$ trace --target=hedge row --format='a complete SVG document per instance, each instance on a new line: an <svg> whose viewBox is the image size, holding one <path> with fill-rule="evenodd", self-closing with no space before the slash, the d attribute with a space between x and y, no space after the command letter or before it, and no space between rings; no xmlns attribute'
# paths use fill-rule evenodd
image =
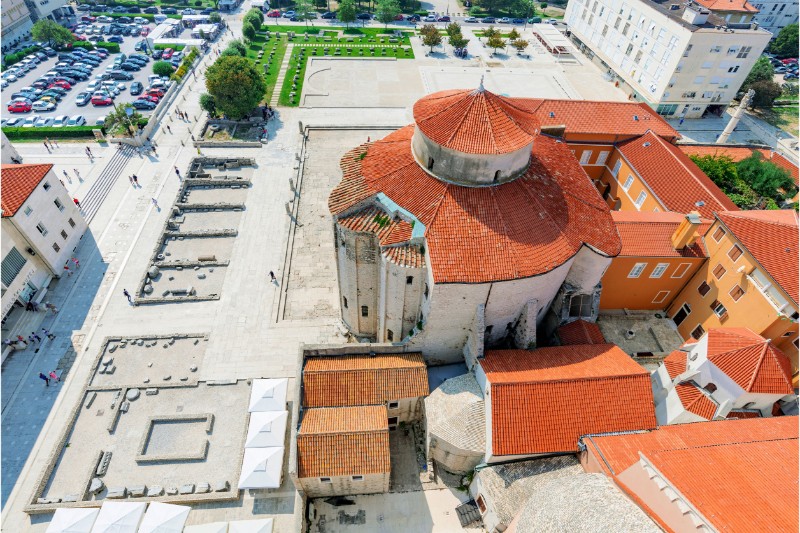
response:
<svg viewBox="0 0 800 533"><path fill-rule="evenodd" d="M108 54L115 53L120 53L120 43L114 43L108 42L98 41L95 46L97 47L104 48L110 53Z"/></svg>
<svg viewBox="0 0 800 533"><path fill-rule="evenodd" d="M169 48L172 48L173 50L180 51L184 49L186 45L180 44L156 44L155 46L154 44L154 49L159 50L165 50Z"/></svg>
<svg viewBox="0 0 800 533"><path fill-rule="evenodd" d="M33 45L15 53L4 55L4 61L5 67L10 66L20 61L26 57L26 56L41 50L41 47Z"/></svg>
<svg viewBox="0 0 800 533"><path fill-rule="evenodd" d="M190 52L184 57L179 67L171 77L172 80L179 81L183 78L191 67L195 59L199 54L196 48L192 48Z"/></svg>
<svg viewBox="0 0 800 533"><path fill-rule="evenodd" d="M79 138L94 137L93 130L98 128L94 126L75 126L71 127L32 127L24 128L20 127L8 128L3 128L3 131L10 140L21 140L42 139L46 137L59 139L62 138Z"/></svg>
<svg viewBox="0 0 800 533"><path fill-rule="evenodd" d="M122 13L100 12L92 12L91 15L96 17L101 16L107 16L113 18L129 17L130 18L137 17L141 17L150 21L153 22L155 18L155 14L139 13ZM175 14L173 15L164 15L168 18L176 19L180 20L183 16L179 14Z"/></svg>

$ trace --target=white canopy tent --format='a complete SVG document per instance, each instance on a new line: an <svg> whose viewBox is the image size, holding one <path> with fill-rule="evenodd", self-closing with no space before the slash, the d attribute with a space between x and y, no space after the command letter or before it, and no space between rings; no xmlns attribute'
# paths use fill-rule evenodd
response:
<svg viewBox="0 0 800 533"><path fill-rule="evenodd" d="M229 526L228 533L272 533L273 529L273 518L267 518L269 519L233 521L229 522Z"/></svg>
<svg viewBox="0 0 800 533"><path fill-rule="evenodd" d="M288 411L269 411L265 412L251 412L248 431L245 443L245 448L279 447L284 445L285 436L288 417Z"/></svg>
<svg viewBox="0 0 800 533"><path fill-rule="evenodd" d="M276 411L282 411L286 410L286 400L288 381L287 377L278 379L257 379L253 380L249 408L249 412Z"/></svg>
<svg viewBox="0 0 800 533"><path fill-rule="evenodd" d="M46 533L90 533L95 522L99 512L99 508L58 508L55 513L47 528Z"/></svg>
<svg viewBox="0 0 800 533"><path fill-rule="evenodd" d="M214 523L209 523L197 525L187 526L184 528L183 533L228 533L228 522L212 522Z"/></svg>
<svg viewBox="0 0 800 533"><path fill-rule="evenodd" d="M241 475L238 486L239 489L247 489L276 488L280 487L282 475L284 447L255 448L245 448Z"/></svg>
<svg viewBox="0 0 800 533"><path fill-rule="evenodd" d="M143 502L139 503L129 502L117 502L105 501L102 506L92 529L90 533L136 533L138 527L144 513L147 504Z"/></svg>
<svg viewBox="0 0 800 533"><path fill-rule="evenodd" d="M157 502L151 502L146 512L139 528L138 533L182 533L184 525L188 517L191 507Z"/></svg>

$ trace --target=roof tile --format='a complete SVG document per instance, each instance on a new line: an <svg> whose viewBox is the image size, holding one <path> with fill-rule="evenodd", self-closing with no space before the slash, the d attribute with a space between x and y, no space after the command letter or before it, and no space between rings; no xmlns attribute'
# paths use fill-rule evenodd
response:
<svg viewBox="0 0 800 533"><path fill-rule="evenodd" d="M2 192L2 217L10 217L15 214L35 189L36 187L52 168L53 164L3 164L0 168L0 188Z"/></svg>
<svg viewBox="0 0 800 533"><path fill-rule="evenodd" d="M700 236L705 234L712 221L708 219L701 219L701 223L697 230L698 236L696 240L689 245L679 250L673 248L671 238L686 216L680 213L663 211L657 212L613 211L611 213L619 233L622 244L620 256L637 257L686 257L690 258L707 257L707 252Z"/></svg>
<svg viewBox="0 0 800 533"><path fill-rule="evenodd" d="M604 337L597 324L588 322L582 319L579 319L562 326L557 329L557 335L560 341L561 345L607 344L607 342Z"/></svg>

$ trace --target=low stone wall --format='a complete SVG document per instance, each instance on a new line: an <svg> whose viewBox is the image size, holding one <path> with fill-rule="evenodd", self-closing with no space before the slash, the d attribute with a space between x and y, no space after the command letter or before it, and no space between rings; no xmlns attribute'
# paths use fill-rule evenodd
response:
<svg viewBox="0 0 800 533"><path fill-rule="evenodd" d="M264 145L259 141L245 141L233 139L223 140L218 141L205 139L206 132L211 125L216 124L227 127L235 127L246 126L249 128L264 121L261 118L238 121L222 119L213 119L207 118L200 133L200 138L192 143L196 147L211 147L222 148L226 147L235 148L257 148Z"/></svg>

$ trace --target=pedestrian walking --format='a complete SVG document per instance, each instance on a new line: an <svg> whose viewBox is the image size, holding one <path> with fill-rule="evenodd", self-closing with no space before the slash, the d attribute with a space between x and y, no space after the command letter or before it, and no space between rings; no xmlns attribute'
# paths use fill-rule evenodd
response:
<svg viewBox="0 0 800 533"><path fill-rule="evenodd" d="M273 271L270 271L269 274L271 281L272 282L276 282L277 280L275 275Z"/></svg>
<svg viewBox="0 0 800 533"><path fill-rule="evenodd" d="M55 148L59 148L57 140L55 140L50 142L52 148L53 144L55 145Z"/></svg>
<svg viewBox="0 0 800 533"><path fill-rule="evenodd" d="M46 142L43 142L44 146L46 149L48 153L48 154L52 152L51 151Z"/></svg>
<svg viewBox="0 0 800 533"><path fill-rule="evenodd" d="M129 304L132 304L132 299L130 293L126 290L128 289L124 289L123 292L124 296L127 298Z"/></svg>
<svg viewBox="0 0 800 533"><path fill-rule="evenodd" d="M49 374L50 379L57 383L61 380L60 379L56 373L55 370L51 370Z"/></svg>
<svg viewBox="0 0 800 533"><path fill-rule="evenodd" d="M34 344L36 342L34 337L31 335L28 336L28 341L32 344Z"/></svg>
<svg viewBox="0 0 800 533"><path fill-rule="evenodd" d="M82 179L78 170L74 168L73 171L80 182Z"/></svg>
<svg viewBox="0 0 800 533"><path fill-rule="evenodd" d="M48 137L45 137L44 141L46 145L48 145L51 149L52 147L52 143L49 139Z"/></svg>
<svg viewBox="0 0 800 533"><path fill-rule="evenodd" d="M136 186L139 186L138 179L138 178L134 173L131 177L133 181Z"/></svg>
<svg viewBox="0 0 800 533"><path fill-rule="evenodd" d="M166 125L166 128L169 133L172 134L171 129L169 125Z"/></svg>
<svg viewBox="0 0 800 533"><path fill-rule="evenodd" d="M193 134L190 134L190 136L193 142L196 141L195 136L194 138Z"/></svg>
<svg viewBox="0 0 800 533"><path fill-rule="evenodd" d="M37 342L41 342L42 340L43 339L34 332L31 332L31 335L35 338Z"/></svg>
<svg viewBox="0 0 800 533"><path fill-rule="evenodd" d="M156 198L151 198L152 203L159 211L160 209Z"/></svg>
<svg viewBox="0 0 800 533"><path fill-rule="evenodd" d="M42 328L42 332L47 338L51 340L55 339L55 335L45 328Z"/></svg>
<svg viewBox="0 0 800 533"><path fill-rule="evenodd" d="M46 309L52 312L54 315L58 313L58 311L57 307L53 304L49 302L46 302L45 305Z"/></svg>
<svg viewBox="0 0 800 533"><path fill-rule="evenodd" d="M132 176L129 176L129 181L132 186L134 185L133 179Z"/></svg>
<svg viewBox="0 0 800 533"><path fill-rule="evenodd" d="M66 170L64 170L62 171L67 180L71 185L72 182L71 178L68 174Z"/></svg>
<svg viewBox="0 0 800 533"><path fill-rule="evenodd" d="M77 198L73 198L73 201L76 206L80 209L81 209L81 206L79 200Z"/></svg>
<svg viewBox="0 0 800 533"><path fill-rule="evenodd" d="M71 268L70 270L69 266L65 265L63 268L63 270L67 273L68 277L71 277L72 273Z"/></svg>
<svg viewBox="0 0 800 533"><path fill-rule="evenodd" d="M45 374L40 372L39 374L39 378L43 380L45 383L45 385L49 387L49 379Z"/></svg>
<svg viewBox="0 0 800 533"><path fill-rule="evenodd" d="M177 166L175 166L174 169L176 174L179 179L181 179L181 174Z"/></svg>
<svg viewBox="0 0 800 533"><path fill-rule="evenodd" d="M91 151L90 147L87 146L85 150L86 153L90 159L93 159L94 157L92 152Z"/></svg>
<svg viewBox="0 0 800 533"><path fill-rule="evenodd" d="M80 262L76 257L72 257L71 260L74 264L76 269L79 269L80 267Z"/></svg>

